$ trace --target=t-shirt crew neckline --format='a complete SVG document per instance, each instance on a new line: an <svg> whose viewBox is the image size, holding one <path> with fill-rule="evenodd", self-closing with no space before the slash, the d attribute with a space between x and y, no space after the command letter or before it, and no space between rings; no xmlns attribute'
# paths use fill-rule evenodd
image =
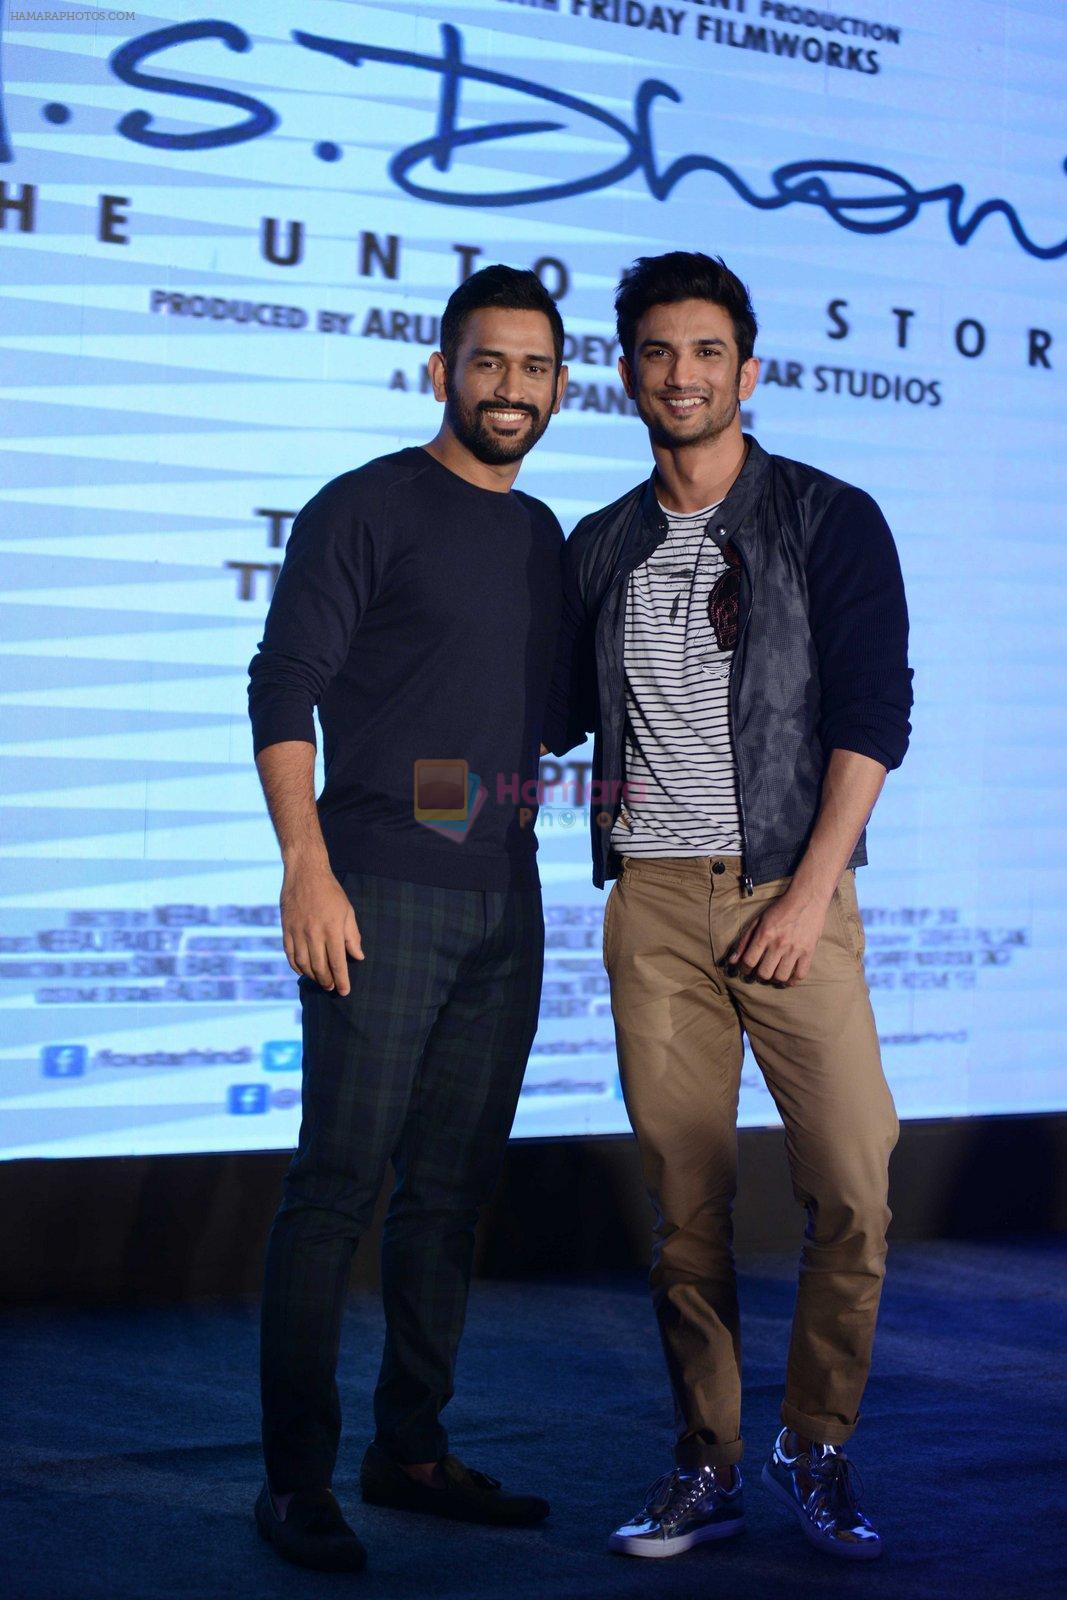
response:
<svg viewBox="0 0 1067 1600"><path fill-rule="evenodd" d="M657 503L661 511L669 518L677 520L689 520L704 516L709 517L720 507L723 502L722 498L718 501L690 512L682 512L674 511L664 506L657 496Z"/></svg>
<svg viewBox="0 0 1067 1600"><path fill-rule="evenodd" d="M475 484L446 466L430 453L424 445L414 447L438 472L443 474L453 484L487 501L509 504L517 502L518 497L514 486L505 491L491 490Z"/></svg>

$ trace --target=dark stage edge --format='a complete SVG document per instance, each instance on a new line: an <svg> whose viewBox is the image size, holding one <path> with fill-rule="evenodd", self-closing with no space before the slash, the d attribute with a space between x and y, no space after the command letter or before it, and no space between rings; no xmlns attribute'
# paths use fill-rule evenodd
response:
<svg viewBox="0 0 1067 1600"><path fill-rule="evenodd" d="M258 1293L264 1248L291 1151L0 1161L0 1304L148 1302ZM475 1271L481 1277L510 1279L643 1266L649 1260L651 1213L632 1136L512 1141L495 1195L478 1228ZM904 1121L891 1165L892 1241L1067 1231L1067 1114L1028 1114ZM805 1217L791 1191L781 1128L750 1128L740 1132L740 1187L733 1220L738 1249L758 1251L799 1248ZM352 1285L372 1288L378 1281L380 1231L391 1174L353 1264Z"/></svg>
<svg viewBox="0 0 1067 1600"><path fill-rule="evenodd" d="M256 1303L252 1298L181 1306L14 1309L0 1317L0 1355L7 1399L1 1415L0 1550L8 1600L135 1600L359 1594L369 1600L546 1600L595 1596L810 1600L841 1596L1019 1600L1065 1593L1065 1568L1055 1532L1063 1445L1057 1419L1065 1328L1066 1244L1053 1236L898 1245L892 1252L873 1371L853 1452L888 1548L881 1561L852 1568L815 1552L758 1482L759 1466L775 1430L795 1280L795 1252L743 1258L747 1533L668 1561L633 1561L607 1554L604 1539L669 1462L669 1414L660 1354L642 1277L636 1270L592 1280L476 1283L450 1421L453 1448L473 1464L549 1495L555 1510L543 1530L514 1532L466 1527L362 1506L354 1486L370 1423L370 1394L383 1332L378 1298L367 1290L353 1296L345 1321L340 1372L346 1427L335 1488L370 1549L370 1566L362 1576L320 1575L287 1567L257 1539L250 1512L259 1484Z"/></svg>

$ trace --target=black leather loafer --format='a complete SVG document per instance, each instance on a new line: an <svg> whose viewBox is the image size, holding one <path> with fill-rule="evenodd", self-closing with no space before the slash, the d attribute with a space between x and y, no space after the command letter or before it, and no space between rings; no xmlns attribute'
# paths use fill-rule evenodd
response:
<svg viewBox="0 0 1067 1600"><path fill-rule="evenodd" d="M360 1484L363 1499L371 1504L432 1514L462 1521L499 1525L530 1526L542 1522L550 1510L549 1503L537 1495L506 1493L498 1480L466 1466L453 1455L446 1455L440 1463L445 1481L443 1485L431 1487L416 1482L378 1446L372 1443L367 1450L361 1469Z"/></svg>
<svg viewBox="0 0 1067 1600"><path fill-rule="evenodd" d="M275 1548L280 1556L296 1565L327 1571L361 1571L366 1563L366 1550L355 1533L345 1520L337 1500L329 1489L296 1491L290 1498L284 1519L277 1515L268 1489L265 1483L255 1503L255 1521L261 1537Z"/></svg>

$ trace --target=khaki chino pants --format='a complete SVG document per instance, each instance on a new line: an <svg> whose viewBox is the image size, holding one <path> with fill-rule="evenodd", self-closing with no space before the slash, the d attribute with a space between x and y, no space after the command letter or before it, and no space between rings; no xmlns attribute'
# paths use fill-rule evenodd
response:
<svg viewBox="0 0 1067 1600"><path fill-rule="evenodd" d="M789 886L788 877L759 885L752 896L742 896L739 857L628 859L606 902L604 942L622 1085L655 1215L650 1285L676 1406L679 1465L730 1464L740 1460L740 1335L731 1221L737 1166L736 1124L744 1030L784 1124L793 1192L808 1212L781 1414L783 1423L818 1441L842 1445L854 1430L870 1363L886 1253L888 1160L898 1135L897 1117L885 1079L862 961L864 938L852 870L847 870L835 895L807 978L792 988L726 974L723 960L743 930Z"/></svg>

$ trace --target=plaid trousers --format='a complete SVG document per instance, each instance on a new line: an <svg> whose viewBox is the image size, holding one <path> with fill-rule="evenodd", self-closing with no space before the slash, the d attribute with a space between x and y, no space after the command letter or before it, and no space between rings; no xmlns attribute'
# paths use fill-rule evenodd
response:
<svg viewBox="0 0 1067 1600"><path fill-rule="evenodd" d="M366 959L347 962L352 987L345 997L300 977L303 1031L302 1117L299 1140L268 1240L261 1318L261 1383L264 1453L269 1481L276 1493L330 1485L340 1439L341 1411L335 1373L351 1258L371 1216L390 1159L396 1180L382 1238L382 1286L387 1333L374 1404L377 1442L399 1462L433 1461L447 1453L447 1438L438 1416L453 1392L454 1364L466 1312L477 1214L497 1180L536 1026L542 981L544 926L539 889L492 891L439 888L354 871L340 880L356 911Z"/></svg>

